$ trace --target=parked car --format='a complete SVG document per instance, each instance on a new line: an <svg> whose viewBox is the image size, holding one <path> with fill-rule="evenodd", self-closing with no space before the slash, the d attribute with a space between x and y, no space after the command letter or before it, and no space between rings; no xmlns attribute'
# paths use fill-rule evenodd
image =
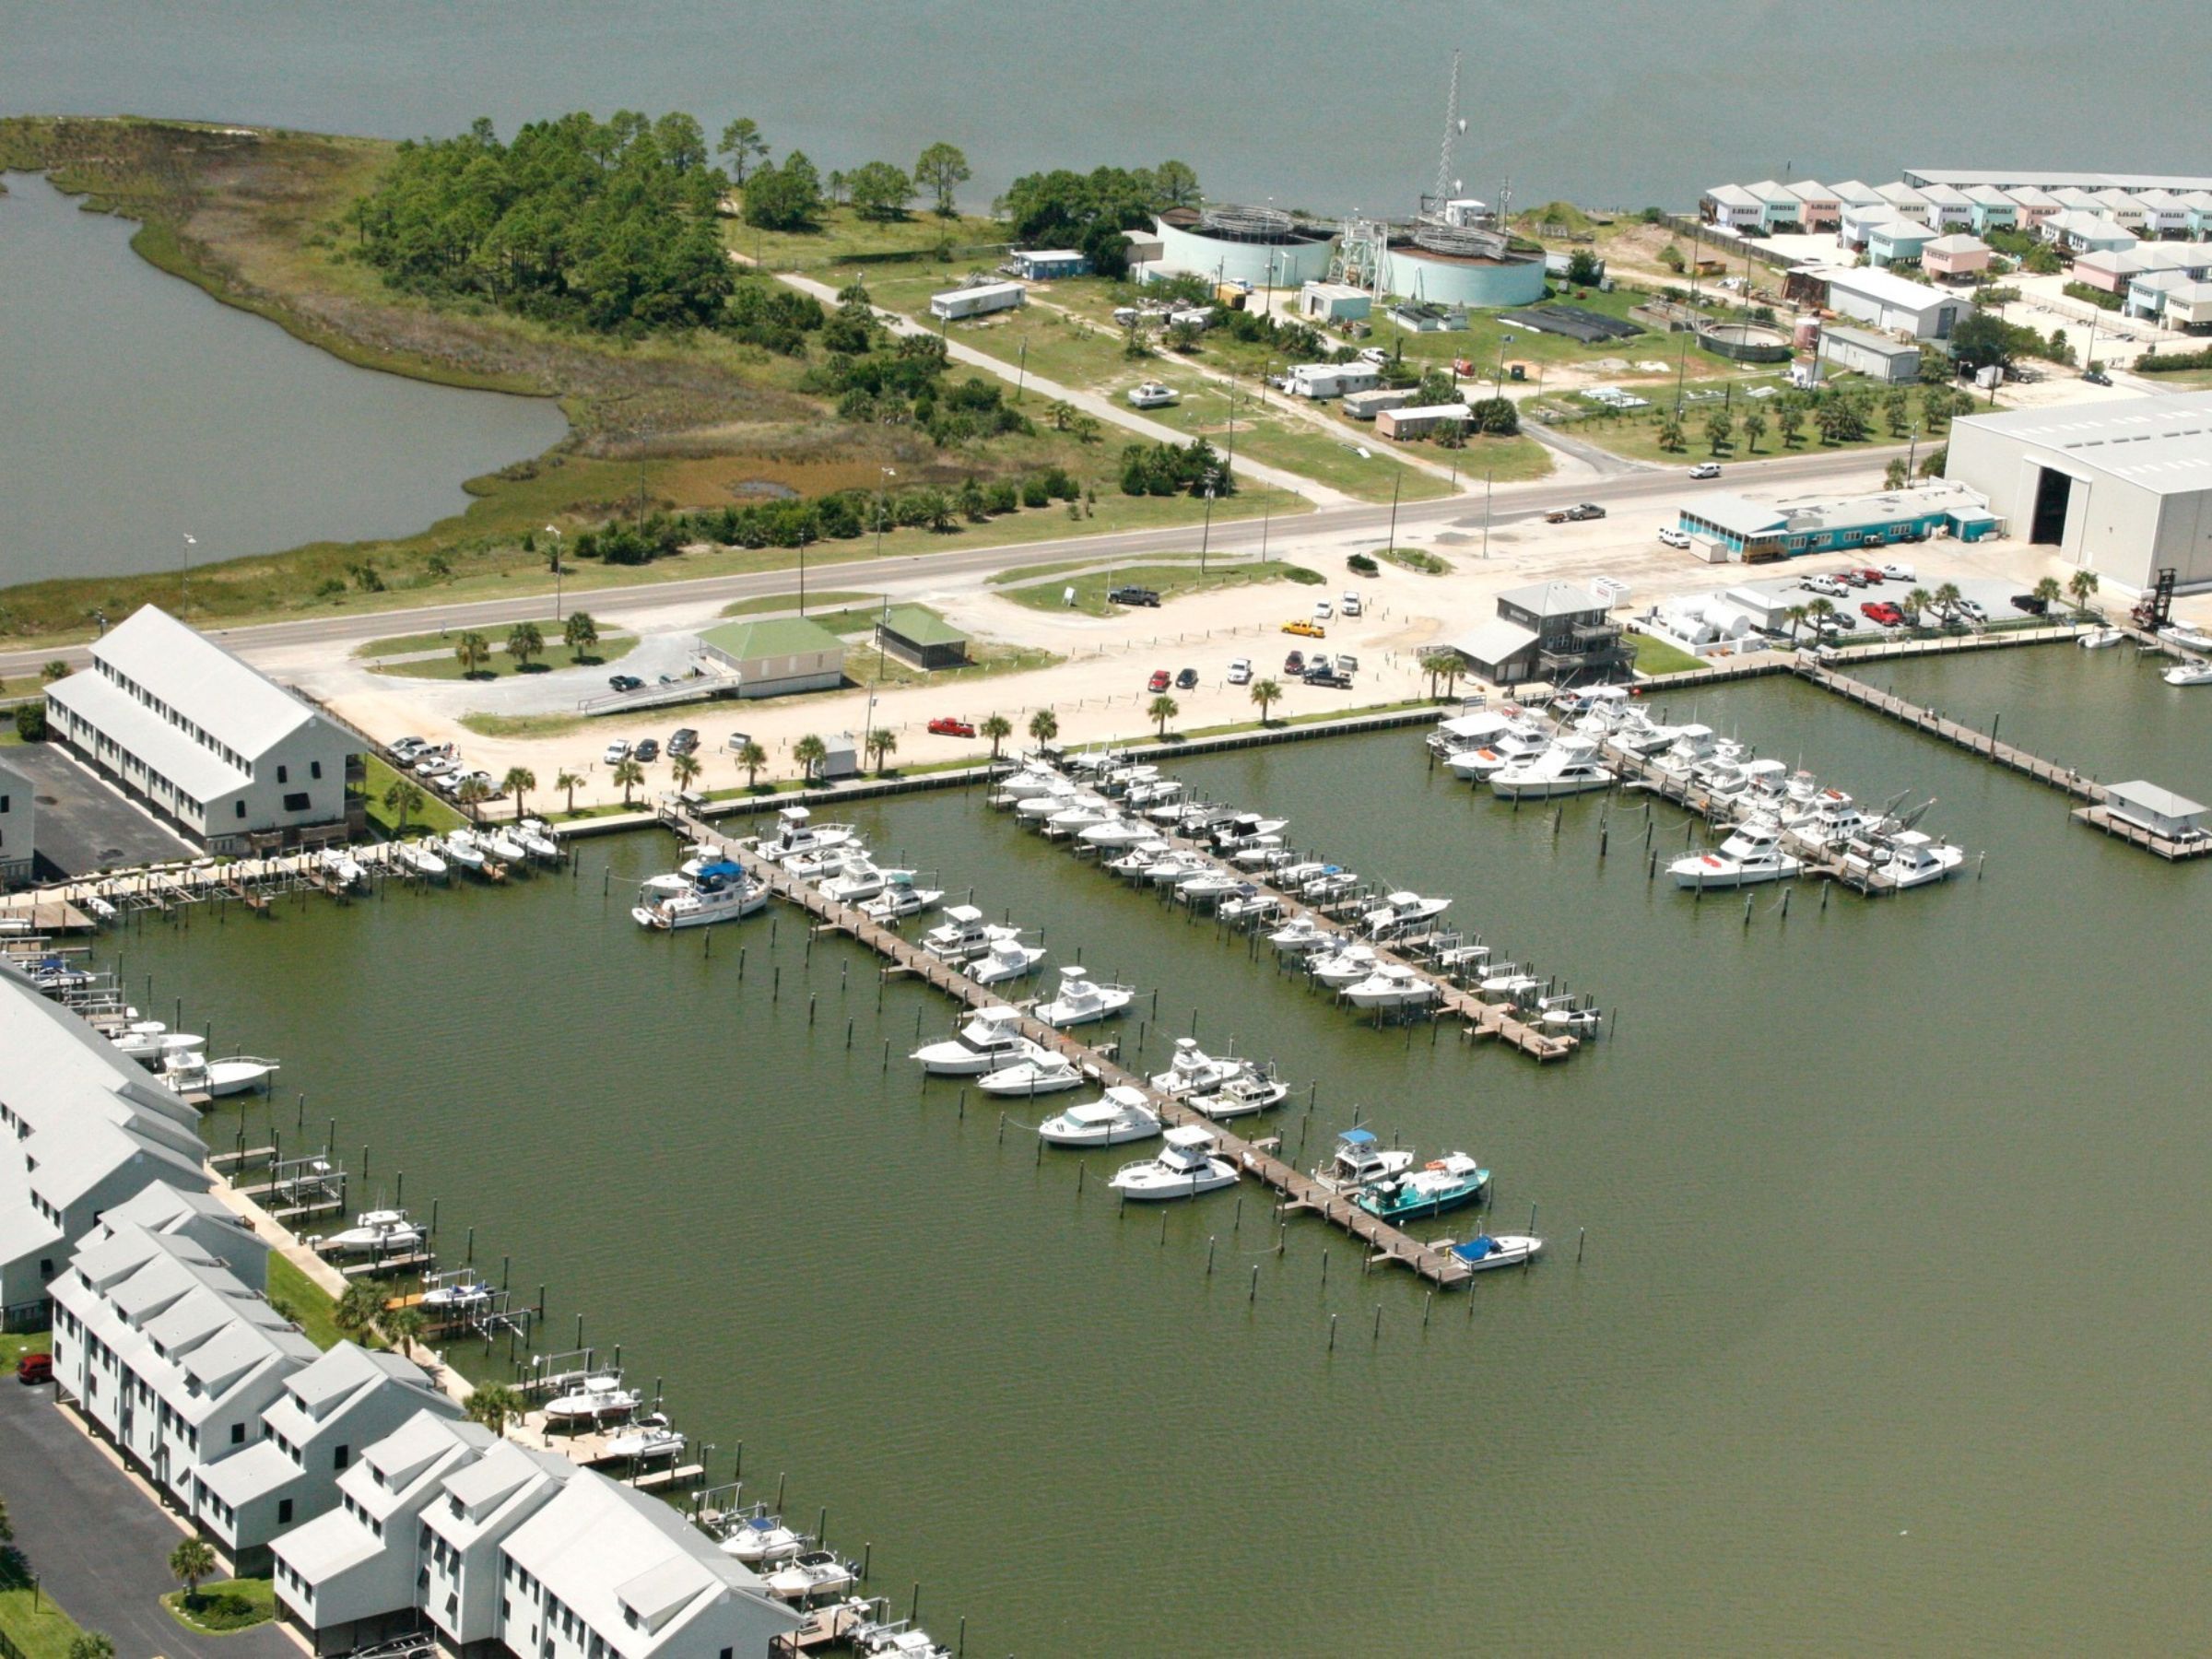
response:
<svg viewBox="0 0 2212 1659"><path fill-rule="evenodd" d="M1904 614L1899 606L1887 601L1866 601L1860 606L1861 613L1873 621L1886 627L1899 627L1904 624Z"/></svg>
<svg viewBox="0 0 2212 1659"><path fill-rule="evenodd" d="M453 773L459 768L459 762L452 753L449 747L444 752L431 751L424 758L418 760L413 769L418 777L433 780Z"/></svg>
<svg viewBox="0 0 2212 1659"><path fill-rule="evenodd" d="M1294 649L1288 653L1284 665L1284 672L1293 675L1302 675L1306 666L1303 652Z"/></svg>
<svg viewBox="0 0 2212 1659"><path fill-rule="evenodd" d="M1556 510L1546 514L1546 522L1553 524L1605 519L1606 513L1604 508L1594 503L1584 502L1569 508Z"/></svg>
<svg viewBox="0 0 2212 1659"><path fill-rule="evenodd" d="M1178 672L1175 680L1177 689L1187 690L1195 689L1199 682L1199 677L1195 667L1186 666Z"/></svg>
<svg viewBox="0 0 2212 1659"><path fill-rule="evenodd" d="M695 728L678 728L672 735L667 746L667 752L672 759L696 752L700 746L700 735Z"/></svg>
<svg viewBox="0 0 2212 1659"><path fill-rule="evenodd" d="M618 763L629 756L630 745L627 739L618 738L611 741L603 751L602 763L611 766Z"/></svg>
<svg viewBox="0 0 2212 1659"><path fill-rule="evenodd" d="M388 747L392 755L403 764L411 763L428 746L428 740L420 736L409 735L397 740Z"/></svg>
<svg viewBox="0 0 2212 1659"><path fill-rule="evenodd" d="M618 673L609 677L610 688L618 693L625 693L642 688L644 683L642 679L634 676Z"/></svg>
<svg viewBox="0 0 2212 1659"><path fill-rule="evenodd" d="M1334 612L1331 603L1324 599L1316 602L1313 610L1313 619L1318 622L1325 622L1333 618Z"/></svg>
<svg viewBox="0 0 2212 1659"><path fill-rule="evenodd" d="M1837 631L1854 631L1858 626L1857 619L1848 612L1838 611L1826 619L1826 625L1830 629Z"/></svg>
<svg viewBox="0 0 2212 1659"><path fill-rule="evenodd" d="M1842 582L1830 576L1818 575L1806 579L1801 584L1806 591L1830 598L1846 597L1849 591Z"/></svg>
<svg viewBox="0 0 2212 1659"><path fill-rule="evenodd" d="M1329 667L1322 666L1310 669L1301 677L1304 683L1311 686L1319 686L1335 688L1348 688L1353 684L1349 677Z"/></svg>
<svg viewBox="0 0 2212 1659"><path fill-rule="evenodd" d="M971 738L976 735L976 727L967 721L947 716L939 716L929 721L927 730L930 735Z"/></svg>
<svg viewBox="0 0 2212 1659"><path fill-rule="evenodd" d="M456 798L463 789L473 782L480 784L494 794L498 794L497 782L489 771L479 770L452 771L434 781L436 788Z"/></svg>
<svg viewBox="0 0 2212 1659"><path fill-rule="evenodd" d="M2085 382L2102 387L2109 387L2113 383L2108 374L2098 369L2090 369L2083 373L2081 378Z"/></svg>
<svg viewBox="0 0 2212 1659"><path fill-rule="evenodd" d="M1722 466L1716 462L1708 460L1695 465L1689 469L1688 476L1692 480L1702 480L1716 479L1722 477Z"/></svg>
<svg viewBox="0 0 2212 1659"><path fill-rule="evenodd" d="M1163 668L1153 671L1147 683L1147 691L1154 693L1165 692L1170 688L1171 682L1171 672Z"/></svg>
<svg viewBox="0 0 2212 1659"><path fill-rule="evenodd" d="M1347 591L1342 596L1338 606L1342 613L1347 618L1360 616L1363 611L1363 603L1359 593Z"/></svg>
<svg viewBox="0 0 2212 1659"><path fill-rule="evenodd" d="M1956 608L1957 614L1967 618L1977 623L1987 623L1987 615L1983 607L1975 600L1961 598Z"/></svg>
<svg viewBox="0 0 2212 1659"><path fill-rule="evenodd" d="M632 751L633 758L641 763L649 763L659 758L660 748L658 741L651 736L639 741Z"/></svg>
<svg viewBox="0 0 2212 1659"><path fill-rule="evenodd" d="M1325 637L1325 629L1317 623L1301 619L1294 619L1282 625L1280 631L1296 636L1317 639Z"/></svg>
<svg viewBox="0 0 2212 1659"><path fill-rule="evenodd" d="M1891 562L1881 566L1881 574L1888 581L1913 582L1916 578L1914 567L1909 564Z"/></svg>
<svg viewBox="0 0 2212 1659"><path fill-rule="evenodd" d="M1692 544L1691 538L1688 533L1676 526L1665 526L1658 531L1658 538L1664 546L1679 549L1688 549Z"/></svg>
<svg viewBox="0 0 2212 1659"><path fill-rule="evenodd" d="M1383 348L1377 347L1370 347L1361 349L1358 355L1360 361L1378 367L1384 365L1389 361L1389 353Z"/></svg>
<svg viewBox="0 0 2212 1659"><path fill-rule="evenodd" d="M2009 602L2013 607L2030 615L2041 616L2047 613L2048 602L2040 596L2030 594L2022 594L2012 596Z"/></svg>
<svg viewBox="0 0 2212 1659"><path fill-rule="evenodd" d="M1161 596L1155 591L1142 586L1127 585L1114 588L1109 592L1108 598L1110 603L1129 606L1159 607Z"/></svg>
<svg viewBox="0 0 2212 1659"><path fill-rule="evenodd" d="M1879 585L1888 579L1882 570L1862 567L1854 572L1869 585Z"/></svg>
<svg viewBox="0 0 2212 1659"><path fill-rule="evenodd" d="M1867 585L1864 576L1858 570L1847 569L1836 572L1835 579L1848 588L1854 589L1862 588Z"/></svg>
<svg viewBox="0 0 2212 1659"><path fill-rule="evenodd" d="M1179 394L1174 389L1156 381L1148 381L1129 390L1126 395L1130 406L1139 409L1147 409L1172 406L1179 402Z"/></svg>
<svg viewBox="0 0 2212 1659"><path fill-rule="evenodd" d="M49 1352L25 1353L19 1357L16 1372L18 1382L27 1385L43 1384L52 1382L52 1357Z"/></svg>
<svg viewBox="0 0 2212 1659"><path fill-rule="evenodd" d="M1227 677L1229 685L1239 686L1249 684L1253 677L1253 667L1249 659L1240 657L1232 660L1229 666Z"/></svg>

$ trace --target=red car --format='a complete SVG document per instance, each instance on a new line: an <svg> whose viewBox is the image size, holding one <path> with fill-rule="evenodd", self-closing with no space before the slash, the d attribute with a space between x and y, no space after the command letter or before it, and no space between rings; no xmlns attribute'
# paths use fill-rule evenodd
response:
<svg viewBox="0 0 2212 1659"><path fill-rule="evenodd" d="M1284 671L1288 674L1303 675L1305 662L1302 651L1294 650L1289 652L1285 661Z"/></svg>
<svg viewBox="0 0 2212 1659"><path fill-rule="evenodd" d="M1879 585L1888 580L1881 571L1872 568L1860 568L1855 573L1870 585Z"/></svg>
<svg viewBox="0 0 2212 1659"><path fill-rule="evenodd" d="M1149 692L1159 693L1167 691L1171 685L1171 677L1169 671L1161 669L1156 671L1150 676L1147 688Z"/></svg>
<svg viewBox="0 0 2212 1659"><path fill-rule="evenodd" d="M930 735L971 738L977 735L973 724L965 721L949 717L936 717L928 722L927 730Z"/></svg>
<svg viewBox="0 0 2212 1659"><path fill-rule="evenodd" d="M26 1385L45 1383L52 1380L52 1360L50 1353L40 1352L22 1355L18 1361L17 1375L18 1382Z"/></svg>
<svg viewBox="0 0 2212 1659"><path fill-rule="evenodd" d="M1876 623L1888 627L1902 626L1905 616L1897 605L1885 601L1869 601L1862 604L1859 608L1862 614Z"/></svg>

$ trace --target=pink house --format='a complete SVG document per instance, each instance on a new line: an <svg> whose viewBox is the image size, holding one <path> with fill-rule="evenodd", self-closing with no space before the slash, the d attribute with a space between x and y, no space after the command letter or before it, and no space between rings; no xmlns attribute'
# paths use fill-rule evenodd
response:
<svg viewBox="0 0 2212 1659"><path fill-rule="evenodd" d="M1954 233L1940 237L1927 243L1922 251L1922 269L1927 276L1954 280L1970 279L1986 271L1992 256L1992 249L1978 238L1963 233Z"/></svg>

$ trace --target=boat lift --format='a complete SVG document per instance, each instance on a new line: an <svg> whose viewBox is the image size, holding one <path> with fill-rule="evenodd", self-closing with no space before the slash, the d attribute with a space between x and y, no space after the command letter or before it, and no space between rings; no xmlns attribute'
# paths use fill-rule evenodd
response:
<svg viewBox="0 0 2212 1659"><path fill-rule="evenodd" d="M239 1194L261 1204L274 1220L283 1223L344 1210L348 1179L343 1163L333 1159L327 1147L321 1151L271 1161L265 1182L253 1186L237 1188Z"/></svg>

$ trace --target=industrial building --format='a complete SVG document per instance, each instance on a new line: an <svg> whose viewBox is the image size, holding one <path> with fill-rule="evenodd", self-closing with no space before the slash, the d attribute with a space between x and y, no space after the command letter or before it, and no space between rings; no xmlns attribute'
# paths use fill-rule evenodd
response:
<svg viewBox="0 0 2212 1659"><path fill-rule="evenodd" d="M1365 289L1350 284L1323 281L1308 281L1302 285L1300 302L1300 315L1306 320L1333 325L1365 320L1371 312L1372 298Z"/></svg>
<svg viewBox="0 0 2212 1659"><path fill-rule="evenodd" d="M1706 495L1679 510L1678 525L1712 561L1761 562L1783 558L1879 547L1947 534L1970 543L2000 532L2002 516L1972 490L1950 483L1834 501L1783 506L1757 502L1725 491Z"/></svg>
<svg viewBox="0 0 2212 1659"><path fill-rule="evenodd" d="M1333 230L1298 221L1288 213L1270 207L1217 204L1200 209L1176 208L1154 217L1162 253L1157 266L1148 266L1145 275L1190 273L1216 283L1246 283L1256 288L1298 288L1328 276Z"/></svg>
<svg viewBox="0 0 2212 1659"><path fill-rule="evenodd" d="M1500 687L1541 677L1563 683L1610 676L1632 662L1632 653L1623 642L1621 628L1611 621L1606 599L1564 581L1547 581L1498 594L1496 618L1444 643L1467 662L1472 671Z"/></svg>
<svg viewBox="0 0 2212 1659"><path fill-rule="evenodd" d="M1971 300L1877 269L1832 269L1820 273L1827 285L1830 307L1838 312L1916 340L1947 340L1971 308Z"/></svg>
<svg viewBox="0 0 2212 1659"><path fill-rule="evenodd" d="M1411 404L1416 394L1414 388L1377 388L1372 390L1347 394L1342 399L1341 411L1348 419L1371 420L1386 410L1403 409Z"/></svg>
<svg viewBox="0 0 2212 1659"><path fill-rule="evenodd" d="M1015 251L1006 263L1015 276L1026 280L1041 281L1079 276L1090 274L1090 264L1087 256L1077 250L1058 249L1054 250Z"/></svg>
<svg viewBox="0 0 2212 1659"><path fill-rule="evenodd" d="M28 884L33 879L36 807L35 796L29 781L0 761L0 888Z"/></svg>
<svg viewBox="0 0 2212 1659"><path fill-rule="evenodd" d="M1462 401L1438 405L1408 406L1377 411L1375 418L1378 436L1394 441L1403 441L1430 436L1447 428L1464 429L1471 415L1471 406Z"/></svg>
<svg viewBox="0 0 2212 1659"><path fill-rule="evenodd" d="M740 698L760 698L836 688L842 683L844 646L840 639L806 618L790 618L725 623L705 630L700 636L701 654L738 677Z"/></svg>
<svg viewBox="0 0 2212 1659"><path fill-rule="evenodd" d="M968 661L969 637L927 607L910 604L891 607L879 618L874 629L877 648L918 668L928 670L959 667Z"/></svg>
<svg viewBox="0 0 2212 1659"><path fill-rule="evenodd" d="M358 801L348 805L347 782L359 778L362 743L355 735L177 619L148 605L91 644L92 665L47 688L47 733L159 817L218 855L300 841L305 832L328 826L333 835L366 833Z"/></svg>
<svg viewBox="0 0 2212 1659"><path fill-rule="evenodd" d="M1919 346L1864 331L1833 324L1821 328L1816 349L1817 360L1826 369L1861 374L1886 385L1907 384L1919 379L1922 354Z"/></svg>
<svg viewBox="0 0 2212 1659"><path fill-rule="evenodd" d="M930 300L930 314L942 321L966 320L1019 307L1026 303L1026 288L1017 280L979 284L933 295Z"/></svg>
<svg viewBox="0 0 2212 1659"><path fill-rule="evenodd" d="M2133 592L2151 586L2159 571L2171 569L2182 589L2212 587L2212 391L2199 390L2092 405L2005 412L1959 418L1952 427L1947 473L1983 495L1993 510L2033 543L2053 547L2069 561L2095 571L2104 582Z"/></svg>

